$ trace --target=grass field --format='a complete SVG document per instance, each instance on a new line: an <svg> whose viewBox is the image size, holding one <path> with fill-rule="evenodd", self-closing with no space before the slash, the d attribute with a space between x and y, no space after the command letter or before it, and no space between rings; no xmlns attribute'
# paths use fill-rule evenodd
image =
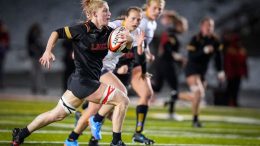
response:
<svg viewBox="0 0 260 146"><path fill-rule="evenodd" d="M255 146L260 145L260 109L231 108L221 107L206 107L202 109L201 121L202 120L205 127L198 129L191 127L191 122L190 109L178 107L177 109L179 114L184 115L185 120L182 122L178 122L166 119L167 116L166 109L159 107L151 107L146 124L144 134L156 141L154 145L163 146L161 145L170 146L178 145L183 146L217 146L224 145ZM11 130L15 127L23 127L34 119L38 114L46 111L55 106L56 102L48 101L22 101L0 100L0 146L8 146L11 139ZM73 115L64 120L48 126L39 130L26 139L24 146L61 146L68 135L73 128L74 122L74 115ZM128 110L126 119L124 124L123 139L128 145L140 145L136 143L132 143L131 138L132 137L135 125L135 108L131 106ZM111 138L111 121L106 120L102 130L103 132L103 138L100 142L100 146L109 145ZM87 145L90 132L88 128L79 139L80 145Z"/></svg>

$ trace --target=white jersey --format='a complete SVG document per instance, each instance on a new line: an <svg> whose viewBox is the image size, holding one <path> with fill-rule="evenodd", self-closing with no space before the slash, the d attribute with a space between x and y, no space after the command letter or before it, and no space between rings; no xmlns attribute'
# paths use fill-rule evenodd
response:
<svg viewBox="0 0 260 146"><path fill-rule="evenodd" d="M139 26L141 30L145 32L145 39L147 43L148 46L151 42L154 36L155 31L157 27L157 25L156 21L152 20L149 20L146 15L147 14L143 13L143 17Z"/></svg>
<svg viewBox="0 0 260 146"><path fill-rule="evenodd" d="M108 53L103 60L103 66L102 70L106 70L105 69L109 71L113 71L115 69L117 62L118 64L119 58L124 54L121 52L116 52L108 51ZM138 28L130 33L133 38L133 42L132 46L134 47L138 45L137 44L136 39L139 34L140 36L141 31L140 28ZM122 26L122 24L123 20L116 20L112 22L108 22L110 23L108 24L110 27L115 29L116 28Z"/></svg>

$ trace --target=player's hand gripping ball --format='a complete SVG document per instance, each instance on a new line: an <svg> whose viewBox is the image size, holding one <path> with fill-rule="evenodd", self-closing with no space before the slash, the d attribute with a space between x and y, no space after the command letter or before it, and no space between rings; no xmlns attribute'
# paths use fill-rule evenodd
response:
<svg viewBox="0 0 260 146"><path fill-rule="evenodd" d="M123 50L126 46L126 40L125 42L122 38L122 34L125 30L125 28L123 27L118 27L112 31L108 39L108 49L113 52L119 52Z"/></svg>

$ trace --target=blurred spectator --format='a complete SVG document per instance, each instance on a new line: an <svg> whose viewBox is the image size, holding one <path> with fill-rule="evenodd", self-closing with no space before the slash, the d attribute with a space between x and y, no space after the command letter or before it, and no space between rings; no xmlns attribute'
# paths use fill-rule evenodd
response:
<svg viewBox="0 0 260 146"><path fill-rule="evenodd" d="M236 34L232 34L228 39L226 45L226 49L224 57L224 67L227 79L227 82L226 95L228 99L228 104L231 106L238 106L238 96L240 88L241 80L243 77L248 78L247 60L247 56L245 48L241 45L240 37Z"/></svg>
<svg viewBox="0 0 260 146"><path fill-rule="evenodd" d="M42 94L46 94L45 78L43 70L38 60L42 55L45 49L43 44L42 35L42 29L40 25L41 24L35 23L30 26L27 36L28 53L30 57L32 62L31 79L32 80L31 87L32 93L36 94L40 93Z"/></svg>
<svg viewBox="0 0 260 146"><path fill-rule="evenodd" d="M73 74L75 67L74 63L73 56L72 41L70 40L64 40L62 44L62 46L65 52L65 54L63 58L64 63L64 67L63 84L63 90L66 91L67 87L67 83L68 79L72 72Z"/></svg>
<svg viewBox="0 0 260 146"><path fill-rule="evenodd" d="M3 82L3 78L4 70L3 70L5 58L6 52L8 51L10 42L9 38L9 34L7 29L3 21L1 19L0 22L0 88L1 90L4 86Z"/></svg>

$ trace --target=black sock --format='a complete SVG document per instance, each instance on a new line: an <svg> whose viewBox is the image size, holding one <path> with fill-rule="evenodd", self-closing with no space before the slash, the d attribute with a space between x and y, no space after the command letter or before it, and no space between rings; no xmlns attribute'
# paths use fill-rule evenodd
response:
<svg viewBox="0 0 260 146"><path fill-rule="evenodd" d="M87 108L88 106L88 101L86 101L82 104L82 108L83 110Z"/></svg>
<svg viewBox="0 0 260 146"><path fill-rule="evenodd" d="M146 105L138 105L136 109L136 114L137 118L136 123L136 133L141 133L143 130L146 117L148 110L148 106Z"/></svg>
<svg viewBox="0 0 260 146"><path fill-rule="evenodd" d="M121 132L119 133L113 132L113 138L112 142L113 144L117 144L119 140L120 142L121 139Z"/></svg>
<svg viewBox="0 0 260 146"><path fill-rule="evenodd" d="M171 92L171 98L169 104L169 113L172 114L175 112L175 104L178 98L178 94L174 89L174 92Z"/></svg>
<svg viewBox="0 0 260 146"><path fill-rule="evenodd" d="M77 140L80 134L76 133L73 131L72 131L68 138L69 141L73 141Z"/></svg>
<svg viewBox="0 0 260 146"><path fill-rule="evenodd" d="M20 138L23 139L29 136L30 134L30 133L27 127L24 128L20 130L22 131L19 133Z"/></svg>
<svg viewBox="0 0 260 146"><path fill-rule="evenodd" d="M194 115L193 118L193 122L198 122L198 115Z"/></svg>
<svg viewBox="0 0 260 146"><path fill-rule="evenodd" d="M102 116L98 113L94 116L94 120L93 118L94 122L102 122L104 118L104 116Z"/></svg>

